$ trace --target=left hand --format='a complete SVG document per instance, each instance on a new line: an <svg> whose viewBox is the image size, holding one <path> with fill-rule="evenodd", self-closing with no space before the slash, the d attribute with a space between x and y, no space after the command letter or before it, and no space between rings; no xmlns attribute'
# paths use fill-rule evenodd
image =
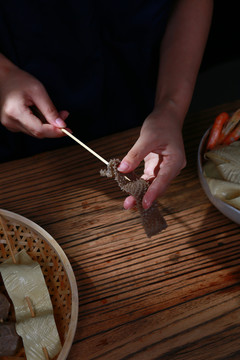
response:
<svg viewBox="0 0 240 360"><path fill-rule="evenodd" d="M182 119L179 119L175 111L165 109L158 107L146 118L141 129L140 136L134 145L123 159L118 169L123 173L127 173L133 171L143 159L145 163L142 178L152 183L144 196L142 204L145 209L149 208L156 199L165 192L170 183L180 172L186 165L186 161L183 141L182 136ZM131 195L125 199L124 208L129 209L135 205L135 200Z"/></svg>

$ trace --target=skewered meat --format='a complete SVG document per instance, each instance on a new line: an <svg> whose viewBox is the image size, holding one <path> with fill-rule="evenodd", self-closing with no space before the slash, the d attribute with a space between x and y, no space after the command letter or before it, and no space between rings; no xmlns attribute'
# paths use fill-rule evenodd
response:
<svg viewBox="0 0 240 360"><path fill-rule="evenodd" d="M6 296L2 293L0 293L0 322L2 322L2 321L7 319L8 315L9 314L10 304Z"/></svg>
<svg viewBox="0 0 240 360"><path fill-rule="evenodd" d="M0 323L0 356L10 356L15 355L18 350L22 345L22 342L20 336L16 333L15 324L16 323L10 322L2 322L4 323Z"/></svg>
<svg viewBox="0 0 240 360"><path fill-rule="evenodd" d="M114 178L117 182L120 188L128 194L133 196L136 200L137 206L140 213L141 219L144 229L146 233L149 238L152 236L157 234L167 227L166 221L162 216L159 210L156 200L149 209L144 209L142 206L142 200L144 195L148 189L149 185L146 181L142 179L138 179L134 172L128 174L124 174L120 173L117 169L121 161L117 159L113 159L109 161L107 169L101 170L100 173L103 176Z"/></svg>

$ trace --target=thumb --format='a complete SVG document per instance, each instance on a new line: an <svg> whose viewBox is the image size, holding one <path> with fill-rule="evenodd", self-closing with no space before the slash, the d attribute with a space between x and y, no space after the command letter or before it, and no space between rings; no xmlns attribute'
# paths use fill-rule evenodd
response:
<svg viewBox="0 0 240 360"><path fill-rule="evenodd" d="M141 138L138 138L138 139L134 145L129 151L125 157L122 160L118 168L119 172L127 173L132 171L138 167L138 166L145 157L150 151L149 148L149 144L144 142Z"/></svg>

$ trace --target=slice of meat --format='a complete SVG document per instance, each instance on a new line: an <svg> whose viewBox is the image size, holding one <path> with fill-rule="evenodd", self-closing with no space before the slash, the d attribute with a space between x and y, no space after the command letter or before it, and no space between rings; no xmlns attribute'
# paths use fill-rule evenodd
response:
<svg viewBox="0 0 240 360"><path fill-rule="evenodd" d="M2 321L7 319L9 313L10 307L10 303L7 298L3 293L0 293L0 322L2 322Z"/></svg>
<svg viewBox="0 0 240 360"><path fill-rule="evenodd" d="M117 169L120 163L119 158L110 160L106 169L100 171L100 174L107 177L114 178L117 182L120 188L128 194L133 196L136 200L137 206L140 213L142 224L146 234L149 238L159 233L167 227L166 221L161 214L159 210L156 200L149 209L144 209L142 206L142 200L144 195L148 189L149 185L146 181L142 179L138 179L134 172L128 174L124 174L120 173Z"/></svg>
<svg viewBox="0 0 240 360"><path fill-rule="evenodd" d="M16 323L10 322L2 322L4 323L0 323L0 356L11 356L16 354L16 353L22 345L22 342L20 336L16 333L15 324Z"/></svg>

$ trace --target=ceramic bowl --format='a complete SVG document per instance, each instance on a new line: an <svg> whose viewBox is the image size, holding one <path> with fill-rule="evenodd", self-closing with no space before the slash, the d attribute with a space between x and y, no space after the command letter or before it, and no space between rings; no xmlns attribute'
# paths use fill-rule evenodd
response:
<svg viewBox="0 0 240 360"><path fill-rule="evenodd" d="M205 147L206 142L210 131L210 129L208 129L203 136L200 142L198 150L198 174L201 185L206 195L210 201L221 213L234 222L240 225L240 210L239 210L224 202L218 198L214 197L211 193L209 187L205 178L203 174L202 166L203 164L203 154Z"/></svg>

